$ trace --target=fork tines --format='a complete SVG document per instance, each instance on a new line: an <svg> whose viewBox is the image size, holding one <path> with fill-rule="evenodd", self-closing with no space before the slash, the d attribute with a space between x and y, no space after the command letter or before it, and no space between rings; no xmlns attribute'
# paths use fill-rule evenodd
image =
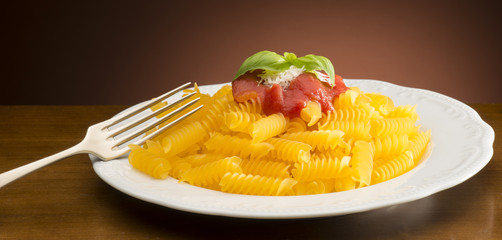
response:
<svg viewBox="0 0 502 240"><path fill-rule="evenodd" d="M129 119L134 116L155 105L181 91L187 88L192 83L188 82L158 97L144 103L139 106L110 119L108 124L104 127L103 131L109 131L108 138L114 138L121 134L161 114L174 107L177 107L175 109L138 130L123 137L121 136L116 143L113 148L119 148L125 143L127 143L159 125L165 121L171 118L200 100L199 97L193 99L188 102L184 103L184 101L194 96L197 92L193 92L184 96L179 99L143 116L138 119L112 130L107 130L112 126ZM200 105L158 129L155 132L151 133L132 143L139 145L156 136L180 121L189 116L204 106Z"/></svg>

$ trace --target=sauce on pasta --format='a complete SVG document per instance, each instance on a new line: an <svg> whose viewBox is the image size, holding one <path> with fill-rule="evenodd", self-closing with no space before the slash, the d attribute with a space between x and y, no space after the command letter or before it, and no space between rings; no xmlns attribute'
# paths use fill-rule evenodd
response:
<svg viewBox="0 0 502 240"><path fill-rule="evenodd" d="M302 73L292 81L287 89L283 89L279 84L275 84L270 87L259 84L259 77L260 71L253 71L255 72L245 74L236 79L232 84L232 88L234 99L238 102L244 102L254 98L261 102L264 113L268 115L276 113L281 113L288 117L298 117L302 109L306 106L309 101L315 101L319 103L323 112L326 113L333 110L333 98L344 92L348 89L344 83L341 76L335 74L335 87L328 86L317 79L315 75L310 73Z"/></svg>

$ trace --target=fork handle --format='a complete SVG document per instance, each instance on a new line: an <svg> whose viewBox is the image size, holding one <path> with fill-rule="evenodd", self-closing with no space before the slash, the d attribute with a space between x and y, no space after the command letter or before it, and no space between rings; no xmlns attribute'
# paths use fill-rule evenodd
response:
<svg viewBox="0 0 502 240"><path fill-rule="evenodd" d="M44 158L30 163L16 168L0 174L0 188L1 188L9 183L14 181L19 178L34 171L46 166L57 161L79 153L85 153L81 147L81 143L74 146L60 152Z"/></svg>

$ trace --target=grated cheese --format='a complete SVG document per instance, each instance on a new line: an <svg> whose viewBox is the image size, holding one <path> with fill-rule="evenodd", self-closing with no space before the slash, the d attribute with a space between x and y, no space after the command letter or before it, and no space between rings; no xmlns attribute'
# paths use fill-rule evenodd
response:
<svg viewBox="0 0 502 240"><path fill-rule="evenodd" d="M304 72L304 67L300 68L298 68L292 65L289 69L282 72L270 73L269 74L266 70L263 74L258 75L261 79L259 83L264 85L270 87L275 84L279 84L282 88L282 89L286 89L288 88L291 81L298 77L298 76Z"/></svg>

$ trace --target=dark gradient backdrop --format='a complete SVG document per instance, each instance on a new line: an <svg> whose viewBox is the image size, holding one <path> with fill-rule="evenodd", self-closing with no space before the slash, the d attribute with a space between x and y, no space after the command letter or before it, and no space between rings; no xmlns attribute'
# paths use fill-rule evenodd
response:
<svg viewBox="0 0 502 240"><path fill-rule="evenodd" d="M4 62L1 67L2 93L0 97L0 104L132 104L155 96L186 81L195 81L201 84L230 82L242 61L251 54L266 49L281 53L285 51L293 52L300 56L310 53L326 56L332 60L337 74L347 78L366 78L382 80L402 85L433 90L469 103L502 103L500 72L502 60L501 8L499 3L484 1L308 1L102 1L14 1L2 4L2 55Z"/></svg>

